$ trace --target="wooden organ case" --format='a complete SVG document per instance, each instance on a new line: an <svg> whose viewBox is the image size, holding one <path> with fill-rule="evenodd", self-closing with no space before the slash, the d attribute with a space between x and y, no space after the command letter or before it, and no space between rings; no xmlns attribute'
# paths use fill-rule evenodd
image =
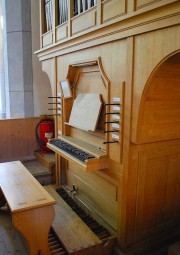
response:
<svg viewBox="0 0 180 255"><path fill-rule="evenodd" d="M164 244L167 240L178 237L180 233L180 102L180 47L179 17L180 5L179 1L167 0L150 1L104 0L91 1L90 6L87 1L62 1L50 0L51 4L52 24L47 26L47 13L46 1L40 0L41 34L41 49L36 52L42 64L43 71L48 74L54 98L52 103L56 106L54 112L56 123L56 137L48 142L48 147L55 151L57 164L56 177L56 186L62 186L73 194L73 198L82 206L111 233L111 237L104 240L101 249L78 254L111 254L113 245L113 254L119 254L120 250L127 254L144 254L153 247ZM82 154L87 154L91 157L81 160L71 153L77 150ZM57 144L61 140L61 149ZM66 82L66 89L61 83Z"/></svg>

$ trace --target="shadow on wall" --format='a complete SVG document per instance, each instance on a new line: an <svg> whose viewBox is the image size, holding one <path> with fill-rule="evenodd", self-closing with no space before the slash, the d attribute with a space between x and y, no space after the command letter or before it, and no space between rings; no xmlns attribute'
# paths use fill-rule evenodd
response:
<svg viewBox="0 0 180 255"><path fill-rule="evenodd" d="M50 81L48 75L44 72L42 70L42 63L37 60L36 60L38 63L38 65L41 65L41 68L35 68L33 71L33 77L34 75L33 82L34 101L34 117L46 114L51 114L51 111L48 110L49 106L48 105L48 101L49 103L51 99L48 99L49 96L52 96L52 93ZM41 70L40 72L38 71Z"/></svg>

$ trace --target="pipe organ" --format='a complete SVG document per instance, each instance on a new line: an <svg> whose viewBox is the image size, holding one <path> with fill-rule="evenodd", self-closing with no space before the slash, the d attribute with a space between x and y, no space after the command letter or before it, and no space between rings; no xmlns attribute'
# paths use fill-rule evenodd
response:
<svg viewBox="0 0 180 255"><path fill-rule="evenodd" d="M47 1L40 0L41 42L40 48L36 53L42 64L42 68L48 75L53 94L52 103L56 106L53 111L56 123L55 137L49 140L48 147L56 153L57 168L56 173L56 185L61 186L70 191L74 191L73 198L103 224L117 240L107 248L107 255L113 250L116 255L120 250L127 254L144 254L151 248L164 243L171 238L179 237L180 229L179 223L180 217L180 81L180 44L179 17L180 5L179 1L171 0L150 1L142 0L132 1L122 0L72 1L60 0L50 0L51 6L47 11ZM93 253L98 255L103 253L104 248ZM79 254L92 254L87 251ZM46 20L51 20L51 26Z"/></svg>

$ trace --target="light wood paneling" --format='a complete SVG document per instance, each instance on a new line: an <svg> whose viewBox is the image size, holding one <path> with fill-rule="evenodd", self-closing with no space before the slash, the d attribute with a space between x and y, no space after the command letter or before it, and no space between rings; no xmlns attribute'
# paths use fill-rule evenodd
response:
<svg viewBox="0 0 180 255"><path fill-rule="evenodd" d="M102 2L102 20L103 22L107 22L108 20L116 18L126 13L126 1L124 0L118 1L120 0L107 0Z"/></svg>
<svg viewBox="0 0 180 255"><path fill-rule="evenodd" d="M68 34L68 28L67 24L63 24L63 25L56 27L56 42L57 42L63 39L67 38Z"/></svg>
<svg viewBox="0 0 180 255"><path fill-rule="evenodd" d="M173 27L159 30L141 35L135 37L134 56L134 77L133 88L134 94L133 92L132 109L132 141L137 144L137 136L138 118L141 100L144 90L146 85L157 69L164 61L168 58L168 55L177 53L179 49L180 33L179 34L180 28L178 25ZM170 41L169 38L175 38L174 43L171 43L171 39ZM143 73L141 71L143 66Z"/></svg>
<svg viewBox="0 0 180 255"><path fill-rule="evenodd" d="M138 125L138 141L141 143L180 138L180 80L180 53L173 56L175 63L171 63L167 61L161 65L147 85L147 87L144 93L140 107L140 111Z"/></svg>
<svg viewBox="0 0 180 255"><path fill-rule="evenodd" d="M42 35L42 41L43 47L47 46L51 44L52 44L53 40L53 32L51 31L48 32Z"/></svg>
<svg viewBox="0 0 180 255"><path fill-rule="evenodd" d="M147 5L151 5L155 3L162 2L162 0L149 0L151 1L147 0L139 0L135 1L136 3L136 7L137 9L140 8L146 7Z"/></svg>
<svg viewBox="0 0 180 255"><path fill-rule="evenodd" d="M75 34L86 29L89 29L96 25L96 9L92 9L84 13L79 16L76 17L71 20L72 32L72 34ZM85 17L85 22L84 20Z"/></svg>
<svg viewBox="0 0 180 255"><path fill-rule="evenodd" d="M84 180L78 177L78 175L71 174L70 170L67 173L67 183L71 188L74 183L78 190L78 193L77 197L81 200L94 212L98 215L114 229L116 230L117 228L117 203L114 199L117 197L113 197L113 199L108 199L109 196L113 196L109 194L107 198L106 194L108 189L111 193L112 195L112 190L115 195L115 192L116 188L111 184L107 182L106 183L105 187L106 191L103 190L102 181L103 180L99 180L98 184L99 183L101 182L101 192L99 191L98 193L97 185L95 189L95 187L91 186L88 180L89 179L84 179ZM98 182L98 177L97 180Z"/></svg>
<svg viewBox="0 0 180 255"><path fill-rule="evenodd" d="M127 47L127 43L124 39L123 41L113 42L112 44L100 46L93 49L93 52L91 49L84 51L73 53L70 59L66 56L59 58L57 62L58 80L62 80L67 78L65 74L67 75L72 86L76 80L75 96L79 93L97 93L102 94L102 98L106 103L107 91L98 68L92 67L83 67L79 68L79 76L76 74L78 67L74 67L69 73L68 69L70 64L77 63L81 63L83 59L87 63L89 58L94 59L98 59L99 56L102 56L102 64L107 76L111 81L108 101L113 104L113 97L119 98L123 99L122 88L123 81L126 80ZM66 173L66 184L71 187L73 183L78 187L79 193L78 191L79 198L93 210L95 209L97 214L101 216L105 221L115 229L117 229L117 201L122 200L118 195L118 190L121 183L122 166L120 164L120 144L110 144L109 146L110 168L103 170L97 174L88 172L85 173L78 165L69 161ZM78 129L70 128L67 134L100 147L105 148L103 144L104 138L103 139L104 134L99 136L98 133L92 133L84 132ZM116 55L112 55L112 51L117 53Z"/></svg>
<svg viewBox="0 0 180 255"><path fill-rule="evenodd" d="M109 200L117 201L117 185L114 183L113 183L111 179L107 177L106 179L101 176L98 176L98 173L91 172L87 173L83 172L84 171L79 171L79 167L76 165L71 164L73 163L69 163L69 168L68 172L72 172L73 176L80 179L81 180L89 186L93 188L96 192L100 194L106 198L111 199Z"/></svg>
<svg viewBox="0 0 180 255"><path fill-rule="evenodd" d="M50 205L55 204L55 201L42 187L32 175L25 167L20 161L14 161L12 162L0 163L0 186L4 195L5 196L12 213L14 213L26 210L45 206L46 205Z"/></svg>
<svg viewBox="0 0 180 255"><path fill-rule="evenodd" d="M180 147L174 147L165 149L152 151L142 152L139 155L138 191L138 195L136 231L136 240L141 240L151 235L165 230L174 225L178 222L180 213L180 189L179 185L180 179Z"/></svg>
<svg viewBox="0 0 180 255"><path fill-rule="evenodd" d="M34 153L35 150L37 150L38 146L36 141L35 132L36 125L40 122L40 118L28 118L26 119L14 119L0 120L0 132L1 136L0 149L0 162L10 161L17 160L28 160L33 159L35 158Z"/></svg>

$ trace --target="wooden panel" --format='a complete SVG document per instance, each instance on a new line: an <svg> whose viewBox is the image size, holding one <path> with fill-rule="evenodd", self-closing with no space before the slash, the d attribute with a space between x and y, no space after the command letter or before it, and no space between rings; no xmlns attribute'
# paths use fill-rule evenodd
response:
<svg viewBox="0 0 180 255"><path fill-rule="evenodd" d="M103 22L105 22L111 19L113 19L119 17L121 15L126 13L126 1L124 0L118 1L120 0L107 0L102 3L102 18Z"/></svg>
<svg viewBox="0 0 180 255"><path fill-rule="evenodd" d="M29 118L25 119L17 119L1 120L0 123L0 132L1 136L0 149L0 162L10 161L17 160L28 160L33 159L35 158L34 153L34 151L38 148L35 135L35 129L40 120L40 118Z"/></svg>
<svg viewBox="0 0 180 255"><path fill-rule="evenodd" d="M180 155L178 155L178 151L177 150L177 154L169 157L168 160L169 165L168 166L167 180L167 184L165 192L165 197L163 203L164 212L163 219L166 220L176 219L180 214L180 202L179 204L180 192L179 184L180 176Z"/></svg>
<svg viewBox="0 0 180 255"><path fill-rule="evenodd" d="M42 35L42 43L43 47L47 46L53 43L53 33L54 32L51 31L47 32L48 33Z"/></svg>
<svg viewBox="0 0 180 255"><path fill-rule="evenodd" d="M102 106L101 95L99 94L79 93L75 100L74 100L69 121L69 124L75 127L77 127L86 131L95 131L99 117L101 108Z"/></svg>
<svg viewBox="0 0 180 255"><path fill-rule="evenodd" d="M139 35L135 37L134 52L134 77L133 88L132 111L132 141L137 143L137 135L138 125L139 109L143 93L144 93L146 84L148 83L159 66L162 64L163 60L165 61L169 55L176 52L179 48L180 35L178 25L173 27L159 30L143 34L144 35ZM139 75L140 70L142 70L142 66L144 71ZM171 44L169 38L174 38Z"/></svg>
<svg viewBox="0 0 180 255"><path fill-rule="evenodd" d="M79 74L78 81L76 88L76 94L83 93L101 94L102 96L103 101L106 102L107 100L107 94L108 92L106 88L103 83L102 76L101 78L101 74L98 69L98 71L88 71L87 69L87 73L85 70L81 69ZM87 85L84 85L85 84Z"/></svg>
<svg viewBox="0 0 180 255"><path fill-rule="evenodd" d="M71 20L72 30L72 34L75 34L86 29L88 29L96 25L96 11L97 10L93 9L89 11L84 13L79 16L76 17Z"/></svg>
<svg viewBox="0 0 180 255"><path fill-rule="evenodd" d="M32 210L27 210L20 212L18 212L12 215L12 219L13 225L16 229L25 239L27 243L28 250L28 254L31 255L37 254L39 253L49 255L51 254L49 250L48 240L48 236L49 230L51 226L55 215L53 206L43 206L43 207L31 209Z"/></svg>
<svg viewBox="0 0 180 255"><path fill-rule="evenodd" d="M35 208L47 205L55 204L55 201L42 187L32 175L24 166L20 161L12 161L14 162L2 163L0 165L0 185L3 192L5 196L12 213L19 211L27 210L28 209Z"/></svg>
<svg viewBox="0 0 180 255"><path fill-rule="evenodd" d="M54 168L55 166L55 155L56 154L52 153L45 154L40 151L36 151L35 154L37 161L39 162L46 167L47 167L47 169L51 171L53 167Z"/></svg>
<svg viewBox="0 0 180 255"><path fill-rule="evenodd" d="M136 9L146 7L144 6L155 4L153 3L163 2L160 0L139 0L135 1L136 3Z"/></svg>
<svg viewBox="0 0 180 255"><path fill-rule="evenodd" d="M89 186L97 193L105 198L106 198L113 201L117 201L117 185L112 182L111 178L106 177L106 179L101 176L98 176L98 173L90 172L87 173L82 171L79 171L79 169L77 165L74 165L71 163L68 164L69 167L68 174L72 175L81 180ZM70 183L69 186L71 187Z"/></svg>
<svg viewBox="0 0 180 255"><path fill-rule="evenodd" d="M105 150L105 145L103 143L105 140L104 133L96 132L92 133L95 135L93 135L89 132L85 132L75 128L71 128L70 132L72 137L75 137L80 139L81 140L86 141L97 147L99 147Z"/></svg>
<svg viewBox="0 0 180 255"><path fill-rule="evenodd" d="M116 230L117 228L117 216L116 187L110 183L106 182L94 177L97 181L97 185L94 186L93 179L93 177L89 183L89 178L90 180L91 176L87 176L84 178L79 178L77 174L73 174L69 171L67 171L67 183L71 188L74 183L78 190L78 192L77 197L85 203L94 213L98 215L114 229ZM108 189L110 193L111 194L107 195L108 191ZM100 186L98 188L98 182ZM75 168L75 166L72 167ZM77 173L78 175L78 170Z"/></svg>
<svg viewBox="0 0 180 255"><path fill-rule="evenodd" d="M56 28L56 42L57 42L63 39L67 38L68 34L68 28L67 24L64 24Z"/></svg>
<svg viewBox="0 0 180 255"><path fill-rule="evenodd" d="M140 152L139 157L138 198L137 213L136 240L141 240L162 231L164 231L178 222L180 215L180 188L179 184L180 180L180 147L174 147L156 151Z"/></svg>
<svg viewBox="0 0 180 255"><path fill-rule="evenodd" d="M101 243L100 239L93 233L68 205L58 194L51 186L46 186L45 188L57 202L58 203L54 206L56 213L55 219L52 226L68 252L68 254L86 254L82 251L82 253L80 251L81 250L87 249L87 254L93 254L88 252L88 250L90 247L94 246L94 251L98 252L97 251L95 247L97 245L98 247Z"/></svg>
<svg viewBox="0 0 180 255"><path fill-rule="evenodd" d="M173 58L175 59L175 56L177 56L176 63L172 63L166 62L161 65L150 82L147 86L142 101L140 111L138 126L138 141L142 143L147 142L159 141L163 140L174 139L180 138L180 81L180 72L179 74L180 66L180 54L176 54Z"/></svg>

